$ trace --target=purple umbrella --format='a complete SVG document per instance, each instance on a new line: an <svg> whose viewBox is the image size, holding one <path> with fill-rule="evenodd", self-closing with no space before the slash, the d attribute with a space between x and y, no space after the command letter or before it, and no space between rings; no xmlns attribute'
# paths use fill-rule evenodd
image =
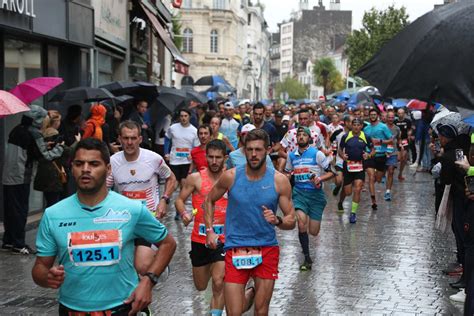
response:
<svg viewBox="0 0 474 316"><path fill-rule="evenodd" d="M32 79L23 82L19 84L9 92L13 94L25 103L29 104L33 101L44 95L54 88L62 83L64 79L57 77L40 77Z"/></svg>

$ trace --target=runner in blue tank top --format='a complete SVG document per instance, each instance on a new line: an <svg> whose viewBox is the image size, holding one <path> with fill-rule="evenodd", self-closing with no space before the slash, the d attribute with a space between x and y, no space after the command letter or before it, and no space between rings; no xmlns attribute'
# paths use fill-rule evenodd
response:
<svg viewBox="0 0 474 316"><path fill-rule="evenodd" d="M109 192L106 186L106 176L111 171L109 151L106 144L93 138L88 138L78 143L73 154L72 172L78 188L76 194L46 209L38 230L37 243L38 254L32 272L34 282L42 287L59 289L59 316L100 313L102 315L134 315L150 304L152 296L152 289L161 274L169 263L176 248L176 243L166 229L141 202L131 200L114 192ZM134 266L134 242L135 238L142 238L159 246L157 253L145 276L140 281ZM57 258L59 265L54 265Z"/></svg>
<svg viewBox="0 0 474 316"><path fill-rule="evenodd" d="M289 230L295 228L295 213L291 198L291 186L285 175L266 167L265 158L270 149L269 137L265 130L256 129L249 132L246 137L244 146L247 164L226 171L214 186L207 198L205 203L206 213L205 217L207 237L207 243L211 249L215 249L217 237L212 228L215 202L228 192L228 205L226 213L225 234L225 283L224 292L227 315L241 315L245 309L245 285L251 276L255 281L256 286L255 301L255 315L267 315L273 291L275 281L278 277L279 248L275 232L276 225L281 229ZM275 214L279 205L283 213L283 219Z"/></svg>
<svg viewBox="0 0 474 316"><path fill-rule="evenodd" d="M289 175L294 174L295 184L293 188L293 197L294 205L298 219L299 240L304 254L304 261L300 268L301 271L311 270L312 265L312 261L309 250L309 240L308 233L316 237L319 234L323 211L327 203L325 194L322 188L323 182L330 179L335 175L330 168L330 158L326 158L323 152L310 145L311 141L311 131L306 127L301 126L297 130L297 140L298 148L294 151L288 154L285 172Z"/></svg>

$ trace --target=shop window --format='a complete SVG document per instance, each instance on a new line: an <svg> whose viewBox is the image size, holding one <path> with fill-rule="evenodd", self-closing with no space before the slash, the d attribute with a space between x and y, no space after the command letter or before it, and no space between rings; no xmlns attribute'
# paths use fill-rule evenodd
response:
<svg viewBox="0 0 474 316"><path fill-rule="evenodd" d="M226 8L226 0L213 0L213 8L217 10L225 10Z"/></svg>
<svg viewBox="0 0 474 316"><path fill-rule="evenodd" d="M192 53L193 51L193 32L190 28L186 28L183 33L183 50L182 48L183 53Z"/></svg>
<svg viewBox="0 0 474 316"><path fill-rule="evenodd" d="M218 34L217 30L213 30L211 31L210 44L210 49L211 53L218 53Z"/></svg>
<svg viewBox="0 0 474 316"><path fill-rule="evenodd" d="M104 54L99 52L98 55L98 68L99 72L98 77L98 81L99 85L114 81L113 80L113 79L112 56Z"/></svg>

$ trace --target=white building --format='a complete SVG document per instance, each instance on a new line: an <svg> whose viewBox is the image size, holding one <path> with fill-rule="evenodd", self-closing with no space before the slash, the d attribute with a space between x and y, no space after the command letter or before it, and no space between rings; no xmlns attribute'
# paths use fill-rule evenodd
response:
<svg viewBox="0 0 474 316"><path fill-rule="evenodd" d="M282 81L288 77L293 77L293 48L294 38L293 33L294 27L293 22L287 22L289 23L284 23L280 25L280 53L281 51L280 58L280 80Z"/></svg>
<svg viewBox="0 0 474 316"><path fill-rule="evenodd" d="M184 0L181 8L183 45L182 50L184 56L190 64L189 75L197 80L201 77L211 75L222 75L231 85L237 89L237 97L256 99L267 98L269 87L269 59L270 37L263 15L263 9L258 5L252 5L248 2L243 0Z"/></svg>

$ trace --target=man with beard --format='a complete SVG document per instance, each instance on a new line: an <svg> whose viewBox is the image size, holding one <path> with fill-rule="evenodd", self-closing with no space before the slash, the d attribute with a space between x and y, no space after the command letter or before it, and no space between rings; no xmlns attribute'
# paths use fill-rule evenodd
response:
<svg viewBox="0 0 474 316"><path fill-rule="evenodd" d="M34 282L42 287L59 289L59 315L96 314L125 316L134 315L151 303L153 286L170 261L176 248L176 243L165 227L155 219L142 203L127 198L107 189L106 178L111 169L109 152L106 144L96 139L90 138L78 142L72 157L72 173L77 185L77 193L46 209L39 227L36 241L38 253L32 272ZM134 239L143 238L159 247L158 253L143 278L139 278L133 266ZM54 264L57 258L58 265Z"/></svg>
<svg viewBox="0 0 474 316"><path fill-rule="evenodd" d="M365 160L364 162L367 173L369 177L369 190L371 195L372 209L376 211L377 207L375 193L375 182L381 182L386 170L386 164L387 156L386 158L387 145L393 143L391 131L385 124L379 121L379 112L373 107L369 112L370 125L366 126L363 131L371 139L375 149L375 157Z"/></svg>
<svg viewBox="0 0 474 316"><path fill-rule="evenodd" d="M226 211L225 234L225 263L224 292L227 315L241 315L244 311L246 298L245 293L245 285L250 277L254 278L256 291L255 296L255 315L268 315L269 306L273 292L274 284L278 276L279 249L275 231L275 226L287 230L293 229L295 225L295 214L291 199L291 187L287 178L282 174L272 169L267 168L264 160L270 149L270 144L268 134L259 128L248 133L244 143L247 164L225 171L213 187L206 199L205 206L206 242L211 249L216 249L218 236L213 229L215 203L227 193L228 197L228 206ZM276 216L276 212L279 206L285 217Z"/></svg>
<svg viewBox="0 0 474 316"><path fill-rule="evenodd" d="M124 150L113 155L110 160L111 170L107 178L107 186L110 188L114 187L121 194L129 198L141 201L149 210L153 211L158 220L165 216L171 196L174 190L176 183L176 178L159 154L147 149L141 148L142 139L140 127L136 122L129 120L121 123L119 127L119 140ZM135 266L139 274L143 275L147 272L148 266L152 263L155 252L154 246L149 242L143 239L137 239L135 242L136 249L135 256ZM159 197L159 179L165 179L165 187L163 196Z"/></svg>
<svg viewBox="0 0 474 316"><path fill-rule="evenodd" d="M331 161L325 157L323 152L310 145L311 139L311 133L308 127L299 127L297 130L297 136L298 148L294 151L288 154L285 171L288 175L293 174L295 183L293 190L293 199L296 212L298 219L299 240L304 254L304 261L300 268L301 271L311 270L312 265L312 261L309 250L309 240L308 233L314 236L319 235L323 211L327 203L326 197L321 184L335 175L331 172L324 174L324 171L330 171L329 165Z"/></svg>
<svg viewBox="0 0 474 316"><path fill-rule="evenodd" d="M216 201L213 225L214 232L218 235L219 243L216 249L211 249L206 246L206 227L204 221L204 211L202 206L206 197L223 172L226 158L226 146L224 142L220 140L213 140L206 145L206 156L208 167L188 176L184 187L176 201L175 206L181 217L185 226L189 225L192 220L194 215L194 225L191 237L191 247L190 256L193 267L193 278L196 289L200 291L205 291L211 278L212 278L212 288L213 296L211 300L211 309L210 314L218 316L222 314L224 306L224 270L225 266L224 261L225 252L223 246L225 241L224 236L224 227L226 215L227 201L227 197L225 196ZM195 214L186 213L185 202L192 193L192 200L193 210L198 210ZM249 303L254 293L250 288L247 295ZM246 311L252 304L247 304Z"/></svg>
<svg viewBox="0 0 474 316"><path fill-rule="evenodd" d="M351 196L353 191L352 206L349 220L353 225L358 220L356 214L359 206L360 198L360 194L362 190L365 178L365 174L363 161L368 159L375 154L370 138L362 132L363 122L360 118L354 118L351 123L351 130L341 138L339 149L339 156L343 157L343 181L345 196ZM366 152L371 149L370 153ZM354 191L352 190L354 186Z"/></svg>

